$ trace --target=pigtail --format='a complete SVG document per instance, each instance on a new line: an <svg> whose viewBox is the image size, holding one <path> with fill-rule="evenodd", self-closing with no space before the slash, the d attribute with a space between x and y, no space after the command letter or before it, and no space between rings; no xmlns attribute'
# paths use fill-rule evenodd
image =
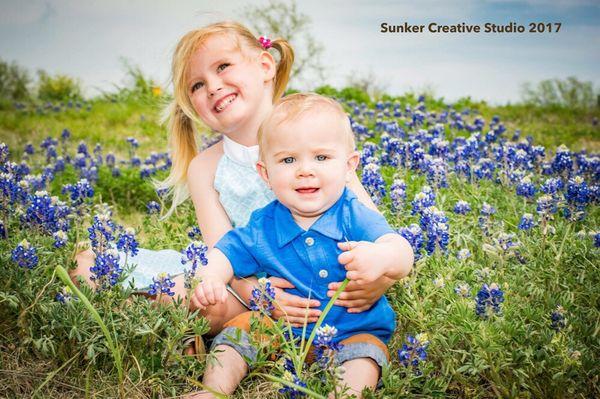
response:
<svg viewBox="0 0 600 399"><path fill-rule="evenodd" d="M165 110L163 121L168 121L169 143L171 150L172 167L168 176L165 180L156 184L157 189L168 189L172 200L171 206L163 218L166 218L171 215L175 208L189 197L189 192L187 188L187 172L189 165L198 152L198 146L195 138L196 133L193 121L183 110L176 100L173 100Z"/></svg>
<svg viewBox="0 0 600 399"><path fill-rule="evenodd" d="M291 71L294 60L294 53L293 49L287 40L279 38L271 42L271 47L276 49L280 53L280 58L276 70L273 94L273 102L275 102L283 96L289 81Z"/></svg>

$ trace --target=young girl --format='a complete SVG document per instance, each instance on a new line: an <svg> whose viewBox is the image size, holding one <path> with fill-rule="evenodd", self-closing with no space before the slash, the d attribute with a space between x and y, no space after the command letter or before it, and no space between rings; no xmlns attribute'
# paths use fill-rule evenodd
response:
<svg viewBox="0 0 600 399"><path fill-rule="evenodd" d="M232 22L222 22L189 32L180 39L173 56L172 71L174 99L169 109L169 127L173 166L162 187L172 188L173 204L169 213L189 196L192 200L203 239L209 250L227 232L236 226L245 226L251 213L275 199L273 194L255 171L258 158L257 134L259 126L285 91L294 57L292 47L284 40L257 39L245 26ZM136 266L131 275L138 287L147 286L153 276L165 271L173 275L182 272L181 255L173 250L158 251L142 250L128 261ZM320 314L318 301L287 294L284 289L294 287L282 278L271 278L280 308L273 313L274 318L285 316L292 325L297 326L303 324L308 307L308 322L315 322ZM221 331L224 323L248 309L242 299L249 298L256 280L233 280L229 282L232 293L226 302L208 307L201 313L210 320L211 335ZM368 285L349 284L336 303L347 308L349 312L361 312L371 307L394 282L384 277ZM212 130L223 134L223 140L200 153L196 145L197 123L202 123ZM76 256L77 267L72 274L81 276L92 284L90 269L94 262L94 253L89 249ZM355 174L347 185L364 204L371 208L376 208ZM176 294L174 298L186 296L182 274L174 278ZM341 283L330 283L328 295L332 296ZM270 47L279 53L278 63L269 52Z"/></svg>

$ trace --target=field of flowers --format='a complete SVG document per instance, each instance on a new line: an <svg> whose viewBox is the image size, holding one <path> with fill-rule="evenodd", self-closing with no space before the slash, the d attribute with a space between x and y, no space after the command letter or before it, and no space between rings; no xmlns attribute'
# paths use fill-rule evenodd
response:
<svg viewBox="0 0 600 399"><path fill-rule="evenodd" d="M492 108L468 103L449 106L438 100L408 96L370 104L345 101L361 154L361 180L392 226L412 244L418 259L411 274L386 293L397 315L398 327L390 343L391 367L384 372L381 388L365 397L550 398L600 396L600 168L598 111ZM160 102L98 99L91 102L17 106L0 112L0 397L173 397L190 391L202 374L206 359L184 355L184 338L208 331L206 320L188 313L184 304L158 305L119 283L128 272L117 267L114 247L134 254L139 246L155 249L172 248L182 251L182 260L189 268L202 267L203 247L190 202L184 204L166 221L158 218L169 204L164 192L155 192L152 180L164 178L170 165L164 127L157 125ZM237 392L235 397L302 397L294 387L274 383L265 374L292 381L322 396L335 373L318 370L318 363L302 371L266 358ZM101 288L96 291L82 285L80 293L66 283L64 269L72 267L77 241L90 240L98 256L93 271ZM168 276L157 276L149 292L167 296L172 287ZM200 139L203 147L218 139L207 134Z"/></svg>

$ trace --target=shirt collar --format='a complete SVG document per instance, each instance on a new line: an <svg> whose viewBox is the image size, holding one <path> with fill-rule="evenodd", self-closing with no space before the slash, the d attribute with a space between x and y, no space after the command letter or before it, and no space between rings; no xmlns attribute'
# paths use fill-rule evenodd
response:
<svg viewBox="0 0 600 399"><path fill-rule="evenodd" d="M340 198L325 212L316 221L308 230L317 232L336 241L340 241L344 238L343 219L343 213L341 208L345 200L356 196L351 191L345 188ZM274 212L274 225L278 247L281 248L305 232L294 220L289 210L282 204L278 200Z"/></svg>

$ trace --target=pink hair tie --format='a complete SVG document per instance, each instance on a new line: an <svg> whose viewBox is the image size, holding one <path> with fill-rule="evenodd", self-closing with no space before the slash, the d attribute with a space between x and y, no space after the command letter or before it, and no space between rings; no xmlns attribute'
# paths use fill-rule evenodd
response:
<svg viewBox="0 0 600 399"><path fill-rule="evenodd" d="M262 36L260 36L259 41L263 49L267 50L272 47L272 43L270 39L266 37Z"/></svg>

